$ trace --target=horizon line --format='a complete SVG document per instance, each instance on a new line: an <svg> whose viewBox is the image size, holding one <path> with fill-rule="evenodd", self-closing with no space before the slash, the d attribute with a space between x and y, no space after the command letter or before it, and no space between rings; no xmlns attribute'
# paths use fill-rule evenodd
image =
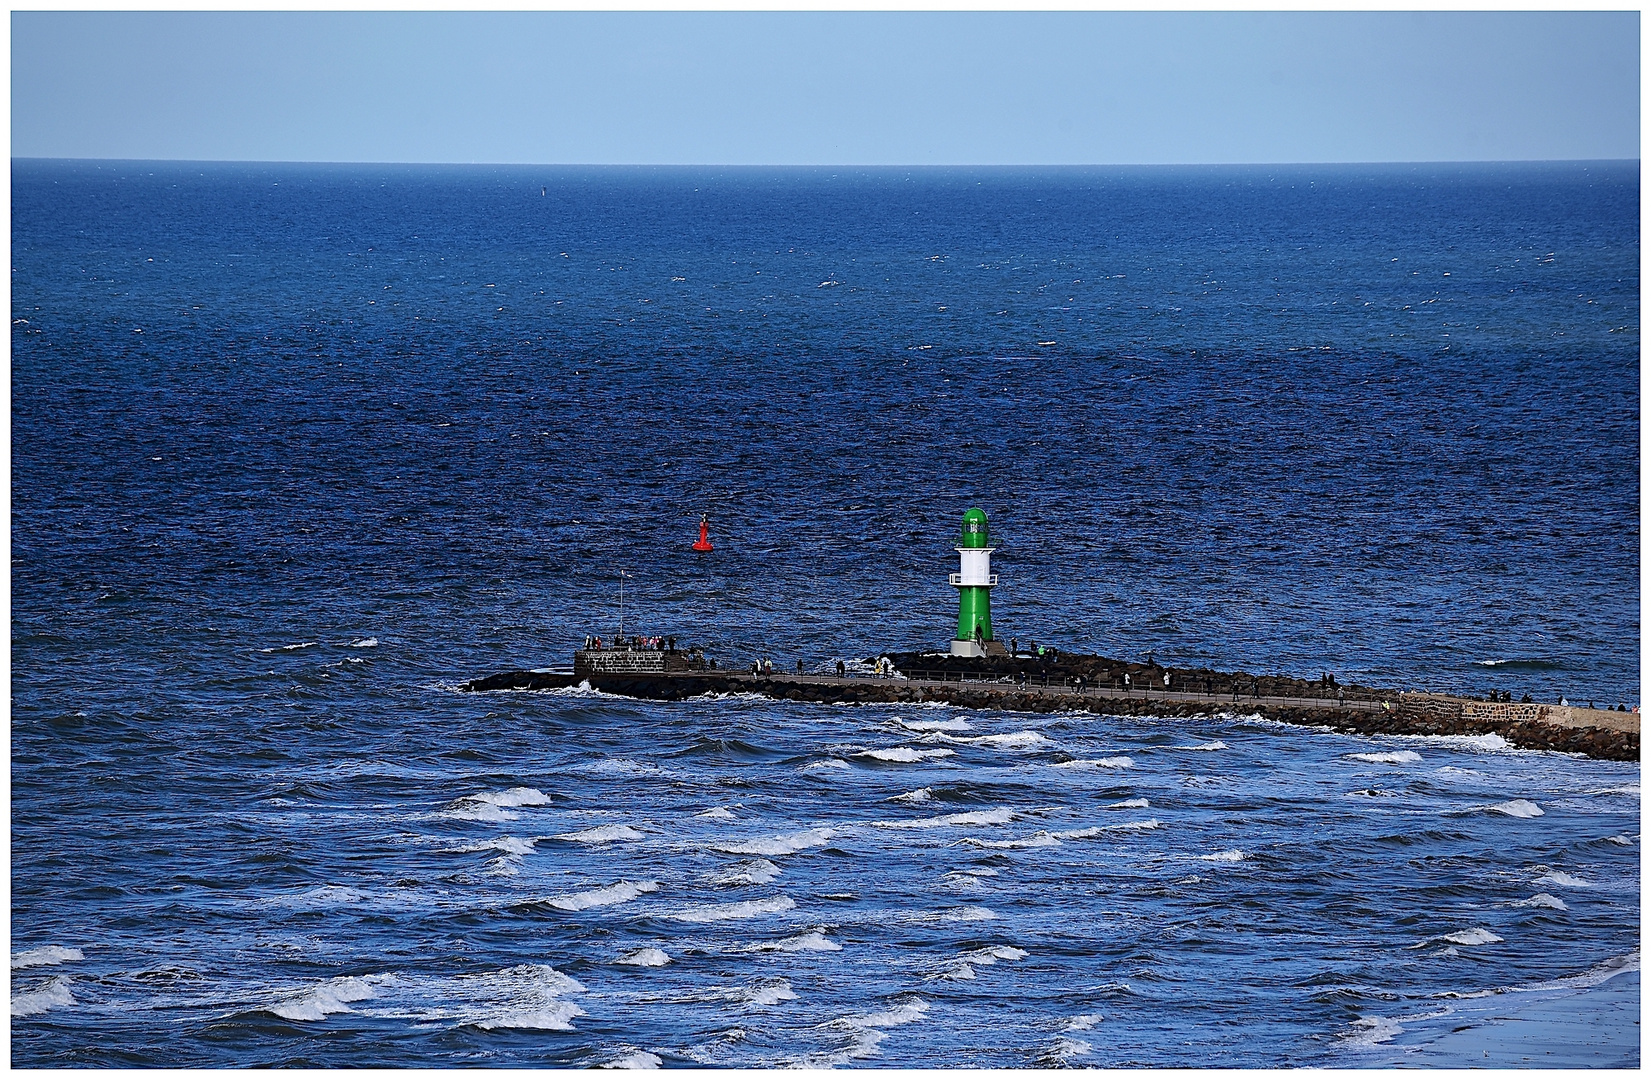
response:
<svg viewBox="0 0 1651 1080"><path fill-rule="evenodd" d="M309 165L582 168L667 168L834 169L1040 169L1366 166L1562 164L1638 164L1641 157L1565 158L1493 158L1425 159L1160 162L874 163L852 162L810 163L786 162L719 162L475 161L273 158L155 158L12 155L11 162L66 162L199 165Z"/></svg>

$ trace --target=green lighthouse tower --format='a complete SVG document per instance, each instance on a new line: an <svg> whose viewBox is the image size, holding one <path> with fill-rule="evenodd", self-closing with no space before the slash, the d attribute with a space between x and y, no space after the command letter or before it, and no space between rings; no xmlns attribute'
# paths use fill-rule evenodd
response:
<svg viewBox="0 0 1651 1080"><path fill-rule="evenodd" d="M959 614L957 632L951 646L951 655L972 657L1002 650L1000 645L994 650L990 614L990 590L997 582L997 575L990 573L990 556L993 549L986 513L978 507L972 507L964 513L956 550L960 553L960 572L950 575L950 583L959 589Z"/></svg>

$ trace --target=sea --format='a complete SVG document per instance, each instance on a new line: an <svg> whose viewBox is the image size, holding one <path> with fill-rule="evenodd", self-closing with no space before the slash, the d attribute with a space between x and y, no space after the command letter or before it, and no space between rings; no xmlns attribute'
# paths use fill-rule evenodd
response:
<svg viewBox="0 0 1651 1080"><path fill-rule="evenodd" d="M1445 1034L1639 972L1641 768L1469 738L1356 736L1272 723L1239 707L1193 719L774 701L739 694L647 703L588 690L461 693L478 675L566 665L586 635L669 634L730 666L869 673L883 651L947 647L956 623L956 531L969 506L990 515L997 636L1124 659L1611 708L1640 705L1639 162L1010 169L466 167L13 160L11 191L11 1064L22 1067L1350 1067L1403 1064ZM715 551L691 551L704 514Z"/></svg>

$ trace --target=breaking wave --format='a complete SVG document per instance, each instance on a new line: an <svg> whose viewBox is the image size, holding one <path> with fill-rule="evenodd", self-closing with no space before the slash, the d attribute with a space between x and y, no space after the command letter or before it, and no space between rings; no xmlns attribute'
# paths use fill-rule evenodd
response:
<svg viewBox="0 0 1651 1080"><path fill-rule="evenodd" d="M80 949L50 945L13 954L10 967L15 970L44 965L59 965L63 963L84 960L84 955Z"/></svg>
<svg viewBox="0 0 1651 1080"><path fill-rule="evenodd" d="M602 844L623 841L631 841L644 839L644 834L629 826L621 824L596 827L580 831L554 835L552 839L585 844Z"/></svg>
<svg viewBox="0 0 1651 1080"><path fill-rule="evenodd" d="M622 881L605 888L551 898L545 902L550 906L564 911L580 911L595 907L627 902L659 888L658 881L649 880L638 882Z"/></svg>
<svg viewBox="0 0 1651 1080"><path fill-rule="evenodd" d="M731 854L773 856L793 854L806 849L825 845L838 831L830 828L814 828L799 832L734 843L726 843L707 845L713 850Z"/></svg>
<svg viewBox="0 0 1651 1080"><path fill-rule="evenodd" d="M782 894L762 900L695 906L670 916L680 922L705 923L757 917L782 913L793 909L797 906L792 899Z"/></svg>

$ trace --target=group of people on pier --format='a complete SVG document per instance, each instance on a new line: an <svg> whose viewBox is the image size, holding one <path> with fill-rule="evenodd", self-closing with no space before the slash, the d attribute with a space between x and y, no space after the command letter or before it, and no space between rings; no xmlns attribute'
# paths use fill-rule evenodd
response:
<svg viewBox="0 0 1651 1080"><path fill-rule="evenodd" d="M583 646L585 650L595 650L608 649L676 651L676 638L672 636L616 636L605 641L601 636L585 635Z"/></svg>

